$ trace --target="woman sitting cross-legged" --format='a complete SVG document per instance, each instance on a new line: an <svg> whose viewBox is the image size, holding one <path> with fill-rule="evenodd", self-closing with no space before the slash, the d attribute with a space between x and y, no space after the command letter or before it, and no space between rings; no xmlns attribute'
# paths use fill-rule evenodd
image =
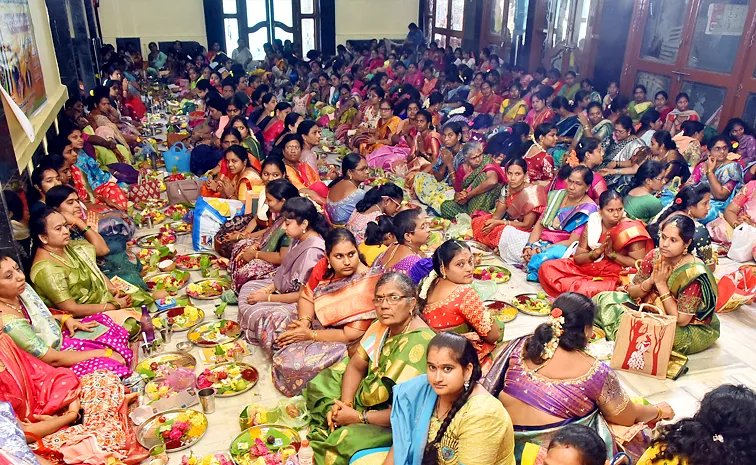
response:
<svg viewBox="0 0 756 465"><path fill-rule="evenodd" d="M31 218L30 229L35 246L34 261L29 274L30 280L44 302L75 317L83 317L107 312L110 317L118 324L125 327L132 337L139 332L138 313L133 311L119 309L152 304L152 299L143 291L127 294L117 290L113 284L97 267L94 247L87 241L71 240L69 227L63 214L47 207Z"/></svg>
<svg viewBox="0 0 756 465"><path fill-rule="evenodd" d="M503 186L493 214L482 213L472 218L472 227L474 239L490 247L499 249L499 253L506 263L513 264L520 263L522 254L522 244L518 243L513 247L509 246L510 242L503 240L510 238L509 231L516 235L529 235L546 205L547 196L546 189L540 185L527 183L526 174L528 170L526 161L521 158L515 158L506 165L508 184Z"/></svg>
<svg viewBox="0 0 756 465"><path fill-rule="evenodd" d="M148 453L137 441L133 426L128 419L128 404L137 398L137 393L127 394L117 375L109 371L99 370L84 375L79 379L69 368L53 367L19 348L10 336L0 331L0 400L10 404L20 427L27 438L39 439L40 444L62 454L61 463L79 463L104 464L114 460L129 464L137 464L148 457ZM5 451L0 449L0 456L3 463L27 463L13 461L5 462ZM3 449L7 443L3 429Z"/></svg>
<svg viewBox="0 0 756 465"><path fill-rule="evenodd" d="M625 218L622 197L615 191L605 191L599 198L599 211L591 214L580 238L577 250L574 257L548 261L539 268L538 275L545 292L555 298L565 292L575 292L591 297L599 292L616 290L622 269L633 267L636 261L642 259L653 247L653 240L641 222Z"/></svg>
<svg viewBox="0 0 756 465"><path fill-rule="evenodd" d="M751 464L756 453L756 422L753 421L756 416L756 391L744 385L724 384L707 393L703 398L698 411L690 418L685 418L675 423L662 425L658 435L654 438L652 447L647 450L637 463L639 465L715 465L719 464L738 465Z"/></svg>
<svg viewBox="0 0 756 465"><path fill-rule="evenodd" d="M313 268L310 278L300 293L296 317L291 313L286 331L278 335L277 344L282 348L273 355L273 384L283 393L290 396L299 394L306 384L321 371L342 359L347 352L352 356L357 348L354 343L359 340L375 318L375 312L372 300L376 283L382 274L376 270L371 270L361 259L354 236L346 229L333 229L325 237L325 257Z"/></svg>
<svg viewBox="0 0 756 465"><path fill-rule="evenodd" d="M553 302L553 310L547 322L538 326L533 334L514 340L498 357L483 383L484 388L500 399L512 419L515 432L515 458L519 464L527 443L535 444L546 450L556 434L567 424L579 424L589 426L601 434L605 444L607 458L611 458L614 441L606 425L606 421L624 426L631 426L637 423L653 423L662 419L669 420L675 416L669 404L645 405L633 403L623 389L615 372L606 364L585 353L591 335L596 307L588 297L572 292L563 294Z"/></svg>
<svg viewBox="0 0 756 465"><path fill-rule="evenodd" d="M279 179L269 183L266 189L266 202L270 214L277 216L269 227L260 231L249 234L249 238L241 239L233 248L229 265L229 270L235 290L239 291L243 285L249 281L268 278L284 261L290 246L290 238L286 234L284 226L285 218L280 215L286 201L299 196L298 190L287 179Z"/></svg>
<svg viewBox="0 0 756 465"><path fill-rule="evenodd" d="M0 251L0 326L4 332L12 338L18 347L44 362L56 367L60 366L69 367L80 377L99 369L110 371L121 377L126 377L131 373L129 367L134 354L128 345L128 332L113 322L105 313L89 316L80 321L66 314L53 316L48 308L30 286L26 283L24 273L13 259ZM94 331L98 332L94 338L86 335Z"/></svg>
<svg viewBox="0 0 756 465"><path fill-rule="evenodd" d="M461 334L471 341L478 355L479 362L485 375L493 362L491 355L502 338L503 328L491 315L474 289L468 285L472 283L474 266L473 257L468 245L461 241L449 240L442 244L433 254L433 271L423 283L420 293L424 319L434 331L450 331Z"/></svg>
<svg viewBox="0 0 756 465"><path fill-rule="evenodd" d="M444 332L435 336L428 345L426 376L419 376L394 388L394 402L391 415L391 425L394 443L383 465L403 464L414 465L449 463L505 465L515 465L513 425L509 415L498 400L489 393L479 384L482 374L476 352L471 342L457 334Z"/></svg>
<svg viewBox="0 0 756 465"><path fill-rule="evenodd" d="M649 252L642 262L640 268L625 292L604 292L593 297L599 309L596 316L596 325L604 329L608 340L615 340L622 315L627 307L635 303L653 303L668 315L675 316L677 320L673 350L686 355L700 352L708 348L720 337L720 322L715 313L717 298L717 282L708 267L691 253L696 226L694 220L684 215L676 215L662 222L660 230L659 248Z"/></svg>
<svg viewBox="0 0 756 465"><path fill-rule="evenodd" d="M488 211L494 208L496 200L499 196L502 186L506 181L506 175L499 165L493 161L489 155L483 153L483 147L481 143L475 142L469 142L463 148L462 153L466 160L457 170L454 180L455 195L453 200L447 200L441 203L440 209L441 216L448 219L455 219L458 214L464 213L471 214L479 210Z"/></svg>
<svg viewBox="0 0 756 465"><path fill-rule="evenodd" d="M416 313L417 299L417 288L408 276L398 273L386 273L376 283L373 301L378 318L363 335L353 356L324 370L308 384L303 394L312 417L309 436L317 465L347 465L355 452L380 447L389 447L392 443L392 434L389 428L394 386L422 375L426 369L426 347L435 334Z"/></svg>
<svg viewBox="0 0 756 465"><path fill-rule="evenodd" d="M324 238L330 230L324 216L318 212L312 201L303 197L294 197L286 200L281 211L283 219L282 228L291 241L288 251L272 277L248 281L239 289L239 320L245 337L248 341L261 346L266 353L272 356L277 349L277 336L286 329L299 299L301 287L309 281L313 268L324 256L325 245Z"/></svg>

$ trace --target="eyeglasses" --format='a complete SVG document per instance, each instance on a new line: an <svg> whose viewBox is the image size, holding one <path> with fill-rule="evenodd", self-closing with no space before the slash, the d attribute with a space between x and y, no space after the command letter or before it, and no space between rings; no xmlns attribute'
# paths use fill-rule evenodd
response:
<svg viewBox="0 0 756 465"><path fill-rule="evenodd" d="M389 111L392 109L390 108L385 108L381 107L380 110L383 111Z"/></svg>
<svg viewBox="0 0 756 465"><path fill-rule="evenodd" d="M400 295L396 295L380 296L376 295L372 301L375 307L379 307L381 305L385 302L387 302L389 306L394 306L398 304L402 300L410 297Z"/></svg>
<svg viewBox="0 0 756 465"><path fill-rule="evenodd" d="M657 181L663 181L665 179L662 175L661 177L658 177L652 178Z"/></svg>
<svg viewBox="0 0 756 465"><path fill-rule="evenodd" d="M716 146L711 149L711 152L717 152L722 153L727 151L727 147L725 146Z"/></svg>

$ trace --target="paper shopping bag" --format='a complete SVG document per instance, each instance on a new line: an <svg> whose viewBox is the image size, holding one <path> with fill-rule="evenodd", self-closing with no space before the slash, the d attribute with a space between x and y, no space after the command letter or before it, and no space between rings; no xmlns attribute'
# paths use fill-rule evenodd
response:
<svg viewBox="0 0 756 465"><path fill-rule="evenodd" d="M718 297L716 307L716 312L721 313L725 313L733 311L742 305L751 303L756 295L756 266L752 265L743 265L737 270L722 277L718 282Z"/></svg>
<svg viewBox="0 0 756 465"><path fill-rule="evenodd" d="M638 311L626 308L621 318L620 326L617 333L614 351L610 363L611 368L639 374L660 379L665 379L675 335L676 327L676 317L664 314L662 310L650 304L642 304Z"/></svg>

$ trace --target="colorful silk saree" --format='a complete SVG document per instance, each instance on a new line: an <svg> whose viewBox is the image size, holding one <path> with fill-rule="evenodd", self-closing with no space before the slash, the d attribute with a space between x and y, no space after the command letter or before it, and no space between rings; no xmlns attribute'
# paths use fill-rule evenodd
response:
<svg viewBox="0 0 756 465"><path fill-rule="evenodd" d="M600 195L608 189L605 179L600 174L593 172L593 181L590 188L588 190L587 194L593 201L598 203ZM552 184L551 183L550 191L557 190L562 190L567 188L567 182L556 175Z"/></svg>
<svg viewBox="0 0 756 465"><path fill-rule="evenodd" d="M347 278L324 278L328 265L327 259L323 258L314 268L309 280L303 291L302 297L314 305L316 320L313 324L313 329L339 329L345 326L364 332L377 316L372 301L376 284L382 273L370 268L364 273L357 273ZM339 342L302 341L287 346L277 351L273 356L272 368L274 384L279 391L288 396L298 395L310 381L322 371L344 358L350 345Z"/></svg>
<svg viewBox="0 0 756 465"><path fill-rule="evenodd" d="M333 224L343 225L349 220L356 207L356 205L365 195L365 191L361 189L357 189L341 200L335 203L326 197L325 210L328 215L328 217Z"/></svg>
<svg viewBox="0 0 756 465"><path fill-rule="evenodd" d="M361 411L370 410L385 410L391 406L393 388L398 384L424 374L426 370L426 346L436 333L426 327L391 336L388 328L376 320L364 334L354 356L360 357L369 364L367 373L360 383L354 399L354 408ZM338 428L334 432L328 429L326 416L334 404L333 400L341 398L341 386L349 358L345 359L323 371L308 384L303 394L312 417L309 436L317 465L347 465L354 453L367 449L390 446L392 442L392 430L374 425L356 424Z"/></svg>
<svg viewBox="0 0 756 465"><path fill-rule="evenodd" d="M501 219L517 221L523 221L526 215L530 214L531 212L542 213L547 201L547 194L546 190L542 185L530 184L518 192L511 196L508 195L508 186L503 186L498 201L507 204L506 215ZM483 234L482 230L487 220L492 218L492 214L486 213L475 216L472 220L472 227L474 239L492 248L499 247L502 234L506 228L511 228L518 229L512 226L502 225L496 225L489 234ZM517 257L519 257L522 250L517 251ZM507 257L503 258L509 263ZM522 230L528 234L531 232Z"/></svg>
<svg viewBox="0 0 756 465"><path fill-rule="evenodd" d="M290 243L290 239L285 233L282 227L284 218L280 216L264 233L261 238L251 239L244 239L238 242L232 251L229 264L229 272L231 276L234 289L238 292L245 283L252 280L264 279L269 278L272 273L276 270L277 266L258 258L259 259L253 259L248 262L244 262L242 258L243 254L253 245L257 245L260 252L279 252L281 248L288 247Z"/></svg>
<svg viewBox="0 0 756 465"><path fill-rule="evenodd" d="M461 165L457 170L455 178L455 191L460 192L465 191L469 192L478 187L487 179L487 173L492 172L496 174L498 182L488 191L477 195L468 199L466 204L460 204L453 200L446 200L440 206L440 213L443 218L451 219L455 219L458 214L463 213L471 214L479 210L488 212L493 209L497 198L499 198L502 186L506 181L506 175L500 166L492 160L489 155L484 155L482 164L467 174L466 169L466 165Z"/></svg>
<svg viewBox="0 0 756 465"><path fill-rule="evenodd" d="M728 198L723 200L711 199L709 212L706 218L700 221L705 225L709 223L723 213L727 206L736 195L743 181L743 171L741 165L736 162L727 162L714 170L715 176L722 186L730 192ZM710 187L709 177L703 174L703 166L705 162L701 162L695 168L690 180L694 184L703 184Z"/></svg>
<svg viewBox="0 0 756 465"><path fill-rule="evenodd" d="M743 186L732 199L732 203L740 207L739 217L746 218L753 222L756 221L756 181L752 181ZM711 239L719 243L726 244L730 244L732 240L733 228L721 215L713 221L707 224L706 227L711 235Z"/></svg>
<svg viewBox="0 0 756 465"><path fill-rule="evenodd" d="M720 322L715 313L715 309L718 293L716 280L706 265L698 261L681 266L673 271L667 282L670 291L677 301L678 312L693 315L693 318L687 326L676 326L673 350L686 355L697 353L707 349L720 337ZM605 331L608 340L614 340L620 324L622 314L626 307L622 304L634 302L628 294L621 292L604 292L592 297L598 308L594 323ZM660 258L658 248L647 254L633 280L633 284L638 284L649 278L653 271L653 266ZM662 308L658 301L659 295L655 288L642 299L640 303L653 303Z"/></svg>
<svg viewBox="0 0 756 465"><path fill-rule="evenodd" d="M509 99L505 99L500 106L499 112L503 117L503 118L513 122L524 119L528 111L528 106L524 99L515 100Z"/></svg>
<svg viewBox="0 0 756 465"><path fill-rule="evenodd" d="M576 292L591 297L601 292L614 291L619 283L620 273L625 267L603 255L596 261L581 265L576 264L573 258L566 258L548 261L541 266L538 272L539 281L548 295L556 297L566 292ZM644 242L646 253L654 248L653 241L641 222L629 220L621 221L618 225L606 232L602 232L601 215L597 212L590 215L588 222L580 237L579 248L587 250L597 250L605 240L607 236L612 237L612 247L615 252L620 253L628 246L637 242Z"/></svg>
<svg viewBox="0 0 756 465"><path fill-rule="evenodd" d="M627 195L624 200L624 207L626 215L630 218L639 220L645 223L647 223L659 213L662 209L662 203L655 195L649 194L639 196Z"/></svg>
<svg viewBox="0 0 756 465"><path fill-rule="evenodd" d="M530 183L536 183L542 181L551 181L554 177L554 170L555 168L553 156L537 147L534 150L532 149L527 152L523 158L527 162L528 168L528 179Z"/></svg>
<svg viewBox="0 0 756 465"><path fill-rule="evenodd" d="M545 123L550 123L553 119L555 115L554 111L549 108L545 108L539 113L532 107L525 117L525 122L529 124L531 129L531 132L535 130L538 125Z"/></svg>

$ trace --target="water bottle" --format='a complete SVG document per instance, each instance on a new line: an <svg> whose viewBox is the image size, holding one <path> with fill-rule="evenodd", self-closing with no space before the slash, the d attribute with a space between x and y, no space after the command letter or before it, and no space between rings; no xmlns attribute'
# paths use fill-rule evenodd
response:
<svg viewBox="0 0 756 465"><path fill-rule="evenodd" d="M314 461L313 460L314 452L310 445L309 440L305 439L301 442L301 446L297 454L299 465L313 465Z"/></svg>
<svg viewBox="0 0 756 465"><path fill-rule="evenodd" d="M141 330L147 343L152 343L155 339L155 331L151 316L146 305L141 305L141 311L142 313L140 321L141 326Z"/></svg>

